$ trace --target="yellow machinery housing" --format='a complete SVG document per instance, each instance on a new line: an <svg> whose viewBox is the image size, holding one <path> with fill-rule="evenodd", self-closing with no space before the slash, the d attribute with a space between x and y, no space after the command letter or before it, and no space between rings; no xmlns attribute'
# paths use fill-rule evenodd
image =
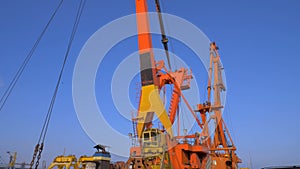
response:
<svg viewBox="0 0 300 169"><path fill-rule="evenodd" d="M69 169L72 167L75 169L109 169L110 167L111 156L109 152L105 150L105 146L99 145L93 147L98 149L97 153L96 151L93 156L81 156L78 161L76 157L74 156L76 155L63 156L59 156L55 158L48 168L49 169L56 167L59 169ZM101 149L103 151L98 151Z"/></svg>
<svg viewBox="0 0 300 169"><path fill-rule="evenodd" d="M142 152L143 156L148 157L153 156L162 155L165 150L164 149L164 148L166 145L165 137L163 133L158 129L154 128L151 128L144 131L142 137Z"/></svg>

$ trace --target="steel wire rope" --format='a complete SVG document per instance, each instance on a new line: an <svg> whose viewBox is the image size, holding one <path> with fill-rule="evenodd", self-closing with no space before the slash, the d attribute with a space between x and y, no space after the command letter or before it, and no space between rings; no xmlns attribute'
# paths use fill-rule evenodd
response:
<svg viewBox="0 0 300 169"><path fill-rule="evenodd" d="M10 82L8 87L2 96L0 100L0 113L3 108L7 100L10 95L16 84L23 72L26 66L30 60L36 49L41 40L48 28L55 16L62 4L64 0L61 0L60 2L51 16L46 25L43 29L41 33L31 49L22 63L14 77L11 82Z"/></svg>
<svg viewBox="0 0 300 169"><path fill-rule="evenodd" d="M37 145L36 145L32 161L30 167L30 169L32 169L33 164L35 160L37 153L38 152L39 152L36 163L35 168L36 169L38 168L39 162L40 157L41 159L41 154L43 149L44 143L48 129L49 124L53 110L53 109L58 91L61 81L64 70L69 54L75 36L83 10L86 2L86 0L81 0L80 3L73 26L72 30L67 49L65 54L64 59L59 75L54 92L49 106L47 114L45 118L44 122L38 141Z"/></svg>
<svg viewBox="0 0 300 169"><path fill-rule="evenodd" d="M47 123L45 127L45 134L43 137L42 142L44 142L48 127L53 108L57 94L62 77L63 73L67 60L69 56L70 50L72 46L73 41L78 27L81 16L86 2L86 0L81 0L80 3L77 14L76 15L75 23L74 23L70 39L69 40L68 46L64 59L59 76L55 89L50 105L48 110L49 116Z"/></svg>
<svg viewBox="0 0 300 169"><path fill-rule="evenodd" d="M171 36L171 39L170 37L168 38L171 50L170 50L172 54L176 54L174 52L173 40ZM169 25L167 20L164 16L163 14L163 18L165 22L165 27L167 31L168 34L170 31L169 26L167 25ZM179 68L177 67L179 67L177 62L175 58L176 57L171 57L174 65L175 67L174 71L175 70ZM165 8L166 10L164 3L164 1L161 1L161 5L162 11L166 11Z"/></svg>

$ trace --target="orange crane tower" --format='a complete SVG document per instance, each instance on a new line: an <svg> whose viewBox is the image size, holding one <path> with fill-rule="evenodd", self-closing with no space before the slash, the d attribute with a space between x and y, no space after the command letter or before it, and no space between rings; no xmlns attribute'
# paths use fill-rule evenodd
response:
<svg viewBox="0 0 300 169"><path fill-rule="evenodd" d="M208 123L206 115L208 112L215 125L213 136L210 136L208 129L204 132L207 138L205 144L209 147L210 153L205 160L206 164L205 169L238 169L237 164L241 162L241 161L237 156L235 152L236 148L231 137L222 117L222 110L223 106L221 102L221 93L226 90L222 77L222 72L223 68L220 61L220 57L218 52L218 48L214 42L210 46L210 60L209 77L207 90L208 92L208 101L203 104L198 104L198 108L197 112L200 112L203 121ZM211 97L212 87L213 85L213 103L211 103ZM212 86L212 79L214 81Z"/></svg>

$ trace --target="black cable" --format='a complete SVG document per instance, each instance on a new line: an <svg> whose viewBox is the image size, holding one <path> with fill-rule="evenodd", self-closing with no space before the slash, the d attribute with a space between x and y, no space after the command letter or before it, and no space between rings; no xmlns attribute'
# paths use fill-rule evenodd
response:
<svg viewBox="0 0 300 169"><path fill-rule="evenodd" d="M56 98L59 87L62 77L63 73L67 60L68 59L70 50L77 30L82 13L86 2L85 0L81 0L80 3L77 13L75 21L73 25L72 33L71 34L68 45L66 53L64 59L59 76L56 85L53 96L52 97L48 110L45 120L45 121L38 143L41 141L43 144L44 142L48 128L50 119L51 119L52 112Z"/></svg>
<svg viewBox="0 0 300 169"><path fill-rule="evenodd" d="M34 152L33 158L30 167L30 169L32 169L32 166L36 158L37 158L36 164L35 165L35 169L37 169L39 164L39 161L41 157L42 151L43 151L45 138L48 130L48 128L52 113L56 98L61 81L63 73L69 54L71 48L79 23L85 4L86 1L85 0L81 0L80 3L73 26L71 34L68 45L67 50L65 54L64 59L59 75L55 88L49 107L47 113L38 141L36 148Z"/></svg>
<svg viewBox="0 0 300 169"><path fill-rule="evenodd" d="M1 96L0 105L0 111L1 111L5 104L7 100L15 86L20 77L29 61L34 53L37 47L49 26L63 2L63 0L61 0L61 1L51 16L49 20L43 30L34 44L30 51L27 55L25 59L22 63L20 67L15 75L13 79L10 83L7 89L4 93L2 97Z"/></svg>
<svg viewBox="0 0 300 169"><path fill-rule="evenodd" d="M172 61L172 66L174 66L173 69L175 70L179 69L177 68L179 67L177 61L176 63L176 59L177 58L170 56L171 57L173 62ZM169 45L171 49L170 51L174 54L175 53L174 50L173 42L172 38L168 38ZM164 17L165 29L166 27L167 32L170 32L167 18ZM165 11L164 13L166 13L166 9L165 4L164 6L164 1L160 1L161 3L161 7L162 11Z"/></svg>
<svg viewBox="0 0 300 169"><path fill-rule="evenodd" d="M165 52L168 64L169 69L172 70L170 60L168 45L168 39L166 35L164 25L162 16L161 11L159 0L155 0L156 8L156 10L158 14L158 16L160 27L162 39L161 41L164 47Z"/></svg>

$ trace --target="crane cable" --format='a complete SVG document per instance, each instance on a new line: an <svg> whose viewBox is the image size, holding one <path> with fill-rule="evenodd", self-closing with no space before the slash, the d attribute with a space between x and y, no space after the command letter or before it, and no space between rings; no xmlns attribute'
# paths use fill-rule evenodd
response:
<svg viewBox="0 0 300 169"><path fill-rule="evenodd" d="M160 26L162 38L162 40L161 40L163 44L165 51L168 63L168 66L170 70L172 70L170 60L168 45L168 39L166 35L164 26L161 12L161 8L160 5L159 0L155 0L156 8L156 12L157 10Z"/></svg>
<svg viewBox="0 0 300 169"><path fill-rule="evenodd" d="M0 113L3 108L7 100L10 95L16 84L23 72L26 66L30 60L35 51L41 40L48 28L56 14L60 7L61 7L63 0L62 0L57 7L51 16L45 27L43 29L41 33L36 41L19 68L13 79L10 83L7 89L2 96L0 100Z"/></svg>
<svg viewBox="0 0 300 169"><path fill-rule="evenodd" d="M170 50L172 54L176 53L174 51L173 41L172 38L170 39L168 39L169 45L171 49ZM172 61L172 66L175 66L173 67L176 71L178 68L178 64L175 58L176 57L172 57L171 55ZM166 18L164 18L165 27L167 32L170 32L170 29L168 28L170 28L168 23L168 19ZM166 7L165 9L164 1L161 1L161 7L162 11L165 11L166 13Z"/></svg>
<svg viewBox="0 0 300 169"><path fill-rule="evenodd" d="M35 164L35 169L37 169L39 164L39 161L41 157L42 151L43 151L45 138L47 133L49 124L51 117L55 101L59 87L62 77L63 73L69 54L71 48L79 23L86 1L87 0L81 0L80 3L76 16L75 23L74 21L72 32L69 41L66 53L65 54L64 59L60 72L56 85L50 104L48 110L42 129L38 142L35 147L35 148L32 160L30 164L30 169L33 167L35 159L37 159L36 163ZM63 0L60 2L62 3L64 1Z"/></svg>

